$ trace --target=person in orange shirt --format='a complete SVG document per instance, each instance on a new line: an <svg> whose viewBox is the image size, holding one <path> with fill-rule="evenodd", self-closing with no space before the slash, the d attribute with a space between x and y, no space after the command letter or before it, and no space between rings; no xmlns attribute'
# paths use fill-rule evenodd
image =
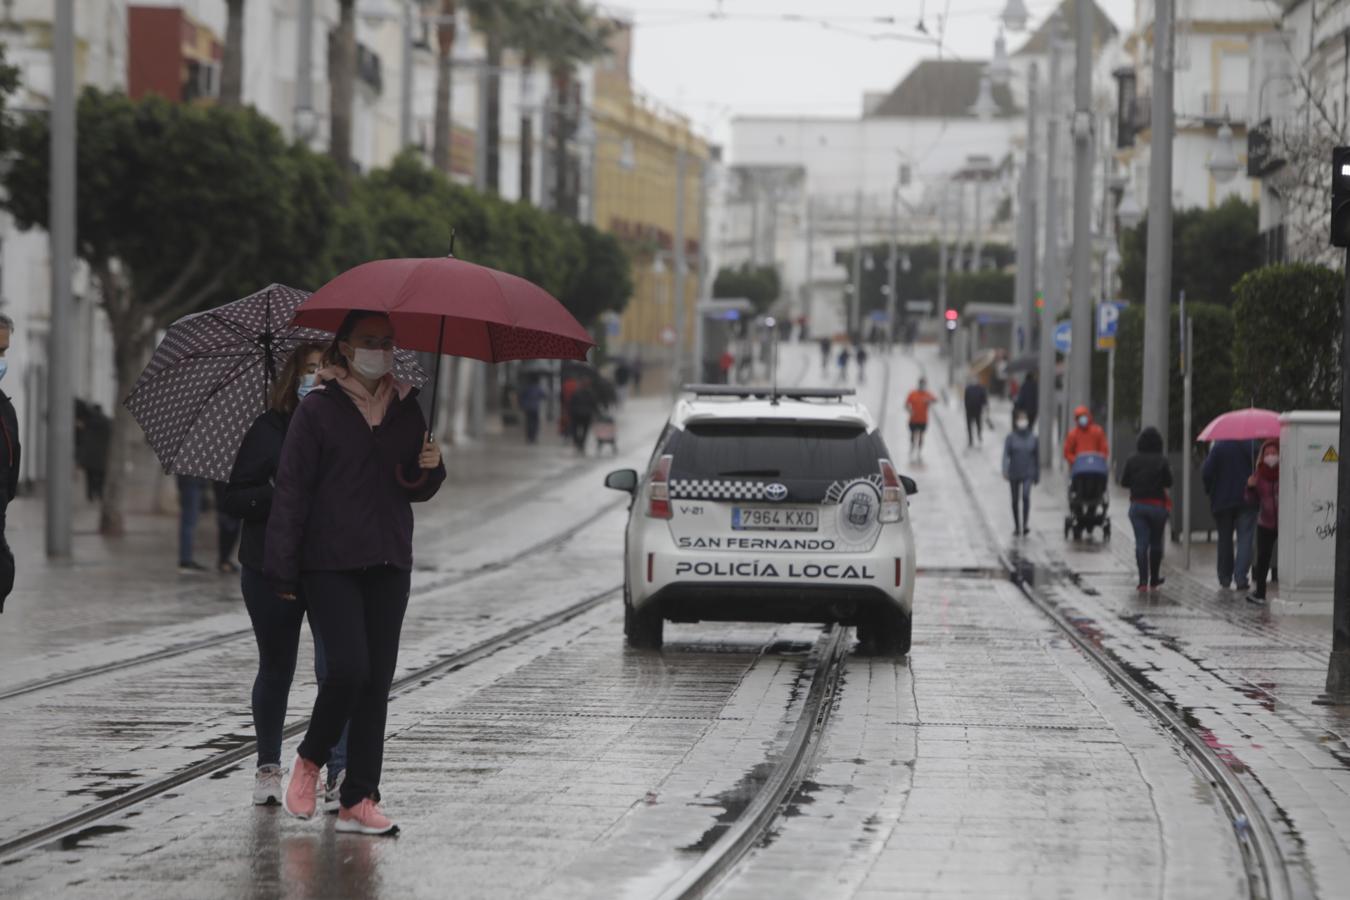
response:
<svg viewBox="0 0 1350 900"><path fill-rule="evenodd" d="M911 457L922 454L924 438L928 423L928 414L930 405L938 399L927 390L927 383L926 378L920 378L917 389L911 392L906 399L905 405L910 414L909 425L911 438L910 449Z"/></svg>
<svg viewBox="0 0 1350 900"><path fill-rule="evenodd" d="M1063 453L1066 460L1071 466L1080 453L1094 453L1109 457L1109 446L1104 430L1092 420L1091 414L1087 406L1081 405L1074 410L1074 425L1066 436Z"/></svg>

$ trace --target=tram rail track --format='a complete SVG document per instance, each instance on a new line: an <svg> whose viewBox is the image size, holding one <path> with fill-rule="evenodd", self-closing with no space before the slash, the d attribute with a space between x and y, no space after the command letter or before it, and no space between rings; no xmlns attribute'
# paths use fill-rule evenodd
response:
<svg viewBox="0 0 1350 900"><path fill-rule="evenodd" d="M150 780L119 795L88 806L38 827L0 841L0 860L76 832L118 812L153 799L187 783L212 775L246 760L257 751L256 740L249 740L188 764L170 774ZM592 610L619 595L622 586L615 586L590 595L553 612L507 630L413 670L395 680L390 691L391 699L410 692L446 674L457 671L522 641L542 634ZM283 729L283 739L291 739L307 730L310 719L306 716Z"/></svg>

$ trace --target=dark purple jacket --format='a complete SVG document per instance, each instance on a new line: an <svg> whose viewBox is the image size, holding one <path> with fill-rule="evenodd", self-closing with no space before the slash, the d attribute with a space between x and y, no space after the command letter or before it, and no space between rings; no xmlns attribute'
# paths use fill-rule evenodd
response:
<svg viewBox="0 0 1350 900"><path fill-rule="evenodd" d="M292 414L276 476L266 534L264 572L281 590L295 589L302 571L348 571L383 565L412 571L413 502L426 501L435 495L446 475L443 465L428 473L425 482L414 488L404 488L395 474L401 466L404 478L417 479L422 471L416 466L427 426L414 392L391 405L382 423L373 430L341 387L332 383L306 397Z"/></svg>

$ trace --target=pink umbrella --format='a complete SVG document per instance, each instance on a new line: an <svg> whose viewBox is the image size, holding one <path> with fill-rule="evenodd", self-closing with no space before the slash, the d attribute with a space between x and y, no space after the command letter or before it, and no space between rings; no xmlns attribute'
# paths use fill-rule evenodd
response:
<svg viewBox="0 0 1350 900"><path fill-rule="evenodd" d="M1208 424L1195 440L1199 442L1210 442L1222 440L1255 440L1280 438L1280 413L1255 407L1227 412L1217 417Z"/></svg>

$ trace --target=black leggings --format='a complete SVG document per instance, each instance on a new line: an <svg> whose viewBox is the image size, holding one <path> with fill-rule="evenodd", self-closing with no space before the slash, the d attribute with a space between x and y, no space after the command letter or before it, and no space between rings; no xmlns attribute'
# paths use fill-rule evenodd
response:
<svg viewBox="0 0 1350 900"><path fill-rule="evenodd" d="M1033 483L1029 478L1021 480L1010 480L1011 498L1012 508L1015 530L1020 531L1029 527L1029 511L1031 490Z"/></svg>
<svg viewBox="0 0 1350 900"><path fill-rule="evenodd" d="M978 410L973 411L966 409L966 423L968 438L968 442L971 446L978 440L982 442L983 434L983 421L982 412Z"/></svg>
<svg viewBox="0 0 1350 900"><path fill-rule="evenodd" d="M302 573L301 582L310 620L324 646L327 669L315 703L311 722L298 754L317 765L325 764L349 717L347 774L341 790L340 803L348 809L368 797L377 799L382 767L384 734L389 690L396 668L401 628L409 597L410 574L389 565L351 571Z"/></svg>
<svg viewBox="0 0 1350 900"><path fill-rule="evenodd" d="M1256 587L1255 596L1262 598L1266 597L1267 580L1278 537L1278 531L1274 529L1268 529L1258 524L1256 538L1256 564L1253 574Z"/></svg>

